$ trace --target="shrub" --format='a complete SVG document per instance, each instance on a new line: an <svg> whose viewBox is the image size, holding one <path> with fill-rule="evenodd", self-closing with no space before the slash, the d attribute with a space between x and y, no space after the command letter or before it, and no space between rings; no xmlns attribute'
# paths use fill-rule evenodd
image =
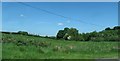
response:
<svg viewBox="0 0 120 61"><path fill-rule="evenodd" d="M28 35L28 32L23 31L19 31L18 34L24 35Z"/></svg>

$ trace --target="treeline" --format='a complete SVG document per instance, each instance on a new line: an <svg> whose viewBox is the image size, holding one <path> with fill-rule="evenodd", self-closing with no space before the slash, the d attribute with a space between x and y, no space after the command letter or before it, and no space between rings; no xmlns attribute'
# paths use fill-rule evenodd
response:
<svg viewBox="0 0 120 61"><path fill-rule="evenodd" d="M2 31L1 33L8 34L16 34L21 35L32 36L37 37L41 37L43 36L32 34L27 33L29 32L24 31L12 32L6 32Z"/></svg>
<svg viewBox="0 0 120 61"><path fill-rule="evenodd" d="M29 32L24 31L12 32L5 32L4 31L0 32L0 33L9 34L23 35L36 37L46 38L55 39L57 38L53 36L43 36L32 34L27 33Z"/></svg>
<svg viewBox="0 0 120 61"><path fill-rule="evenodd" d="M59 30L56 37L58 39L70 40L73 41L71 40L80 41L120 41L119 34L120 36L120 26L116 26L112 28L109 27L102 31L98 32L94 31L89 33L78 33L78 30L75 28L64 28L64 30Z"/></svg>
<svg viewBox="0 0 120 61"><path fill-rule="evenodd" d="M67 28L67 27L62 30L59 30L56 36L57 37L51 36L42 36L33 34L29 34L29 33L24 31L12 32L2 32L0 33L9 34L16 34L29 36L38 37L46 38L55 39L63 39L67 41L67 40L70 41L120 41L120 37L119 39L120 35L120 26L116 26L112 28L109 28L111 27L106 28L102 31L98 32L94 31L89 33L79 33L79 31L75 28Z"/></svg>

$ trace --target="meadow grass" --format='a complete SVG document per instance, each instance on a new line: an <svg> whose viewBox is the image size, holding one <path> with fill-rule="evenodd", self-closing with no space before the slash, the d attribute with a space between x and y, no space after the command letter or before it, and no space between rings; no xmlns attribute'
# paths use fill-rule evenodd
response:
<svg viewBox="0 0 120 61"><path fill-rule="evenodd" d="M88 42L74 41L58 40L46 38L35 37L29 36L19 35L7 34L3 34L3 38L4 40L2 41L8 41L2 44L3 45L2 48L3 48L2 51L2 58L5 59L99 59L108 58L117 59L118 57L118 42ZM26 45L20 45L18 46L16 41L22 41L26 43L28 44ZM46 47L47 46L36 45L40 43L43 43L48 46ZM31 41L35 44L30 44L30 42Z"/></svg>

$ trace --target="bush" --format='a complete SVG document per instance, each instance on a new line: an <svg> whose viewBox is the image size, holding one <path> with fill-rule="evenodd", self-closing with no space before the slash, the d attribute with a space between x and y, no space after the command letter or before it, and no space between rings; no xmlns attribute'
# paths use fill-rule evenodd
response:
<svg viewBox="0 0 120 61"><path fill-rule="evenodd" d="M101 37L95 37L91 38L91 41L99 42L102 41L106 41L105 38Z"/></svg>
<svg viewBox="0 0 120 61"><path fill-rule="evenodd" d="M19 31L18 34L24 35L28 35L28 32L23 31Z"/></svg>

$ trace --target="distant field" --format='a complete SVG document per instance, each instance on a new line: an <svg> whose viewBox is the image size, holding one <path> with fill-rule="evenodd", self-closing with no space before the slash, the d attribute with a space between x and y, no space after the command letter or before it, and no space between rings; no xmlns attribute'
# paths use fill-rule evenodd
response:
<svg viewBox="0 0 120 61"><path fill-rule="evenodd" d="M7 34L3 34L2 40L3 38L2 55L3 55L2 58L5 59L47 59L45 58L50 59L92 59L109 58L111 59L118 58L118 42L89 42L91 41L87 42L73 41L59 40L44 38L28 36L20 35Z"/></svg>

